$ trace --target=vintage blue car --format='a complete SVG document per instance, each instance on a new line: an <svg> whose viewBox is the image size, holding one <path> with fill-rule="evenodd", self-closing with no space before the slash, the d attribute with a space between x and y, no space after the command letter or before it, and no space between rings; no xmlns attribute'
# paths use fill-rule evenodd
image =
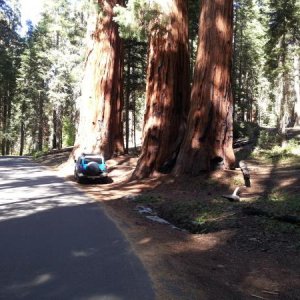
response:
<svg viewBox="0 0 300 300"><path fill-rule="evenodd" d="M82 183L85 179L96 180L100 180L105 183L108 181L108 170L103 156L95 154L86 154L84 153L79 156L77 160L75 160L74 176L75 180L79 183Z"/></svg>

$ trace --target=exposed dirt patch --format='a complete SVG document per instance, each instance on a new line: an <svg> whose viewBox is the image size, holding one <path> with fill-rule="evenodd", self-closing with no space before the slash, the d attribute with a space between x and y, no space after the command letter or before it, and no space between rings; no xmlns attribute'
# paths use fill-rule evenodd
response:
<svg viewBox="0 0 300 300"><path fill-rule="evenodd" d="M111 184L86 183L79 187L104 204L108 213L117 223L120 228L126 235L148 270L154 282L158 299L300 299L300 237L299 226L277 221L263 216L252 216L243 213L243 208L251 206L262 208L276 213L285 209L285 213L300 215L299 205L300 199L300 182L299 169L286 166L260 164L254 160L249 162L252 188L243 189L240 203L229 202L220 196L231 193L235 187L243 185L243 178L240 170L228 171L217 171L212 174L191 178L174 178L170 176L158 176L147 180L130 182L126 181L136 163L136 157L124 156L108 161L112 180ZM199 233L195 234L174 229L169 225L162 225L147 219L135 210L138 205L150 207L160 216L166 218L175 225ZM73 182L71 165L65 165L59 172ZM271 198L277 193L286 195L282 201Z"/></svg>

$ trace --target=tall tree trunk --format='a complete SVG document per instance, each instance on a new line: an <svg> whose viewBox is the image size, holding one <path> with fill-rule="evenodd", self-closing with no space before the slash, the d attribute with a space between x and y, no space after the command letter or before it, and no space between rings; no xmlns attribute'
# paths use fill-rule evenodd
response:
<svg viewBox="0 0 300 300"><path fill-rule="evenodd" d="M191 98L191 107L188 118L188 125L184 142L180 151L175 169L175 174L181 174L185 173L193 175L197 175L202 171L206 171L211 169L213 163L219 163L223 160L225 168L230 168L234 167L235 159L232 146L233 138L233 126L232 122L233 102L231 87L232 38L232 24L233 0L203 0L200 19L199 36L199 44L193 84Z"/></svg>
<svg viewBox="0 0 300 300"><path fill-rule="evenodd" d="M300 126L300 73L299 55L297 53L294 57L294 85L296 100L294 108L294 126Z"/></svg>
<svg viewBox="0 0 300 300"><path fill-rule="evenodd" d="M5 148L6 142L7 124L7 107L8 101L7 94L5 91L3 99L3 108L2 119L3 117L2 123L3 121L2 131L4 135L2 139L1 146L1 153L3 156L7 153L5 153L6 146Z"/></svg>
<svg viewBox="0 0 300 300"><path fill-rule="evenodd" d="M126 89L125 108L125 141L126 143L125 148L125 152L128 153L129 145L129 107L131 92L131 47L131 41L128 41L127 54L127 74L126 78L127 80L126 85Z"/></svg>
<svg viewBox="0 0 300 300"><path fill-rule="evenodd" d="M288 72L286 64L287 57L287 50L286 35L284 34L282 38L282 62L281 60L283 70L282 79L282 95L280 104L279 123L279 128L282 140L282 146L286 145L287 126L289 114L288 111L288 97L289 83Z"/></svg>
<svg viewBox="0 0 300 300"><path fill-rule="evenodd" d="M123 91L122 83L123 77L123 60L122 43L118 33L118 28L116 23L112 21L113 15L113 7L117 4L122 4L124 0L98 0L99 9L101 12L97 15L93 16L89 23L89 48L87 54L80 107L80 117L73 155L77 156L80 152L103 153L106 158L110 157L115 153L119 153L124 152L123 132L122 123Z"/></svg>
<svg viewBox="0 0 300 300"><path fill-rule="evenodd" d="M38 117L39 115L38 123L38 140L37 149L38 151L42 151L43 149L44 129L44 105L43 96L41 95L41 91L39 91L38 106Z"/></svg>
<svg viewBox="0 0 300 300"><path fill-rule="evenodd" d="M10 88L8 85L7 98L8 96L7 111L7 133L10 134L11 125L12 109L12 97L10 92ZM11 136L6 140L5 151L6 155L9 155L11 150L11 144L12 144L11 140Z"/></svg>
<svg viewBox="0 0 300 300"><path fill-rule="evenodd" d="M25 127L23 119L22 121L21 119L20 135L20 150L19 155L21 156L23 155L25 140Z"/></svg>
<svg viewBox="0 0 300 300"><path fill-rule="evenodd" d="M243 96L242 97L243 78L243 55L244 41L243 24L240 24L240 40L239 59L239 66L238 89L238 96L237 94L238 100L238 104L241 112L240 116L240 120L241 122L245 122L245 100Z"/></svg>
<svg viewBox="0 0 300 300"><path fill-rule="evenodd" d="M22 156L24 152L25 140L25 126L24 119L23 119L26 114L26 105L24 100L22 101L21 110L21 117L20 124L21 122L20 133L20 148L19 155Z"/></svg>
<svg viewBox="0 0 300 300"><path fill-rule="evenodd" d="M233 28L233 51L232 74L233 94L233 120L237 122L237 113L236 115L237 109L237 102L238 104L237 97L237 75L236 70L238 69L237 66L237 57L238 53L237 49L238 49L237 43L239 15L239 8L237 5L234 9Z"/></svg>
<svg viewBox="0 0 300 300"><path fill-rule="evenodd" d="M188 41L188 25L187 4L187 0L167 0L170 8L170 23L167 27L164 33L155 30L151 33L147 77L146 104L146 110L144 122L142 151L136 168L133 174L133 178L142 178L151 175L154 171L167 172L173 167L179 151L184 135L187 113L189 106L189 64Z"/></svg>
<svg viewBox="0 0 300 300"><path fill-rule="evenodd" d="M55 149L57 148L57 111L55 106L53 109L53 131L52 144L52 148Z"/></svg>

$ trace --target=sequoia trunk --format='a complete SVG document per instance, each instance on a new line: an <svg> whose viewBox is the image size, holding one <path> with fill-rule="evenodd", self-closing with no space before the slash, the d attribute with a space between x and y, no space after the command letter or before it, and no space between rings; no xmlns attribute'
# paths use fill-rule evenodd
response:
<svg viewBox="0 0 300 300"><path fill-rule="evenodd" d="M225 168L233 168L235 161L232 145L233 139L233 126L232 122L233 106L233 100L231 88L232 37L233 29L232 23L233 15L233 0L203 0L199 24L199 44L193 82L191 98L191 107L188 118L188 123L185 138L178 157L175 170L175 174L187 173L193 175L197 175L202 171L210 170L213 164L224 164Z"/></svg>
<svg viewBox="0 0 300 300"><path fill-rule="evenodd" d="M167 0L164 6L170 9L167 13L170 17L170 21L165 30L158 29L151 31L147 75L146 108L144 123L142 152L136 168L133 174L133 178L139 178L146 177L155 171L164 172L170 171L176 160L184 135L186 120L189 104L189 64L188 41L188 30L187 1L183 0Z"/></svg>
<svg viewBox="0 0 300 300"><path fill-rule="evenodd" d="M89 47L87 55L79 111L80 117L73 155L77 156L80 152L101 153L107 158L111 157L115 153L119 153L124 151L122 123L121 117L122 113L123 98L122 93L122 43L118 33L118 28L116 23L112 21L113 15L113 7L117 4L122 4L123 0L98 0L99 14L90 20L88 32L89 36Z"/></svg>

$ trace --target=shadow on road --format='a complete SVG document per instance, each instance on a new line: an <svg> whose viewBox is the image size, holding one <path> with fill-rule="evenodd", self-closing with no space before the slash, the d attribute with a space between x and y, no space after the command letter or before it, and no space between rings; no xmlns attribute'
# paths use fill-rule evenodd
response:
<svg viewBox="0 0 300 300"><path fill-rule="evenodd" d="M0 205L0 299L41 299L154 299L154 294L150 280L142 265L117 227L107 216L100 205L94 202L82 193L62 179L55 176L50 172L42 173L38 166L25 160L19 161L0 159L1 194ZM27 173L27 166L32 173Z"/></svg>

